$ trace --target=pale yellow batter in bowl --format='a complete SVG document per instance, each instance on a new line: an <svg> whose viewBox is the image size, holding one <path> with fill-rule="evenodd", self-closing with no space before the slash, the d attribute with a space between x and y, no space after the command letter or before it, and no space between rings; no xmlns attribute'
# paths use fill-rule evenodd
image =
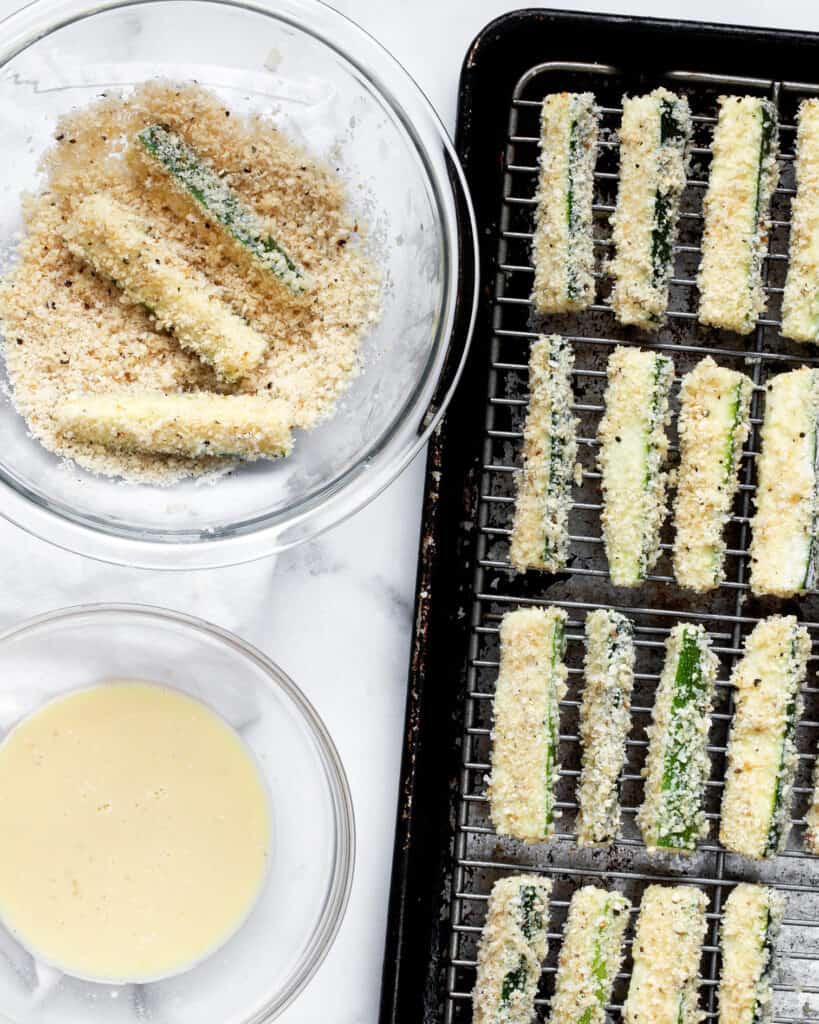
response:
<svg viewBox="0 0 819 1024"><path fill-rule="evenodd" d="M58 610L0 634L0 970L0 1023L5 1024L138 1024L268 1024L298 995L329 950L346 908L353 873L354 829L349 789L335 748L319 717L293 682L261 653L225 631L178 613L132 605Z"/></svg>
<svg viewBox="0 0 819 1024"><path fill-rule="evenodd" d="M117 681L70 693L46 704L15 726L0 748L0 919L33 955L76 977L117 983L153 981L188 969L225 943L245 920L259 894L266 873L271 835L269 800L260 771L238 734L207 706L179 691L140 681Z"/></svg>

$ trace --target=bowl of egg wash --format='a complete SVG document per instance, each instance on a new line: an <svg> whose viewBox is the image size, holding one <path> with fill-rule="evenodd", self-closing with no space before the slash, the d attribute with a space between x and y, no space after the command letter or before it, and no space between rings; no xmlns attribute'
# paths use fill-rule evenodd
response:
<svg viewBox="0 0 819 1024"><path fill-rule="evenodd" d="M469 346L477 295L477 241L468 192L448 135L417 86L390 55L355 25L317 0L36 0L0 23L0 117L4 156L0 168L0 514L38 537L100 560L149 568L186 569L235 564L282 550L315 536L356 511L386 487L424 445L454 390Z"/></svg>
<svg viewBox="0 0 819 1024"><path fill-rule="evenodd" d="M183 615L145 606L83 606L47 614L0 635L0 980L0 1021L16 1024L62 1024L153 1020L177 1024L260 1024L274 1019L297 996L326 955L346 909L354 862L354 825L349 789L337 753L319 717L292 681L262 654L229 633Z"/></svg>

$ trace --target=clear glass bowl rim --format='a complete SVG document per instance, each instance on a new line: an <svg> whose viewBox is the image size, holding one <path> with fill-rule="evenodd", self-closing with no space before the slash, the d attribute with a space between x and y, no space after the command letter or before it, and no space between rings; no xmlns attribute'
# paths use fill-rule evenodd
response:
<svg viewBox="0 0 819 1024"><path fill-rule="evenodd" d="M187 571L240 564L281 552L316 537L353 515L388 487L421 450L440 421L460 378L470 346L478 302L479 252L476 224L469 189L449 135L427 97L401 64L365 30L321 0L276 0L268 5L254 0L197 0L202 3L236 9L290 23L340 55L360 72L399 118L426 169L442 221L445 268L445 290L436 342L411 400L378 443L346 473L294 509L276 513L222 536L215 534L179 541L99 529L66 514L0 473L0 515L23 530L62 549L105 562L137 568ZM159 5L169 0L33 0L0 21L0 69L24 49L62 27L115 9ZM434 139L446 164L446 176L433 174L426 138Z"/></svg>
<svg viewBox="0 0 819 1024"><path fill-rule="evenodd" d="M0 657L4 644L50 624L63 623L79 618L103 618L110 615L151 619L205 635L222 643L253 662L262 672L271 688L282 690L301 714L316 747L327 776L336 827L336 842L333 874L321 913L302 957L285 985L265 1008L248 1020L245 1024L269 1024L291 1005L315 974L331 949L346 912L354 878L356 843L354 808L348 781L340 756L329 732L314 707L295 683L275 662L237 635L206 620L181 612L149 605L126 603L90 603L57 609L32 617L16 625L0 631Z"/></svg>

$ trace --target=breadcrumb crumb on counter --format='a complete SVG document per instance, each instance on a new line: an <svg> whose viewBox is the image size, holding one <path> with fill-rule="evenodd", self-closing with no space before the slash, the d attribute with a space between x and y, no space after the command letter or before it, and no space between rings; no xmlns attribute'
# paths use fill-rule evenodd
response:
<svg viewBox="0 0 819 1024"><path fill-rule="evenodd" d="M32 435L50 450L95 473L163 484L213 471L216 460L115 450L69 438L59 431L52 412L72 394L115 391L210 392L255 395L288 403L294 428L310 429L329 416L359 368L359 344L380 318L382 277L369 253L364 226L354 218L340 177L301 150L262 118L232 115L215 95L199 87L153 81L138 87L126 97L111 93L89 107L64 116L58 124L53 148L44 156L45 188L24 198L25 235L19 247L19 262L0 285L0 330L5 339L5 359L16 405ZM79 197L105 192L147 226L151 235L172 246L192 269L208 279L213 294L266 340L267 350L259 364L236 384L228 385L194 353L161 328L152 312L123 298L119 288L70 251L61 238ZM186 218L160 201L142 162L129 158L138 131L157 122L179 132L213 166L222 169L231 188L305 269L314 285L309 295L295 298L264 274L255 274L235 258L234 248L205 220Z"/></svg>

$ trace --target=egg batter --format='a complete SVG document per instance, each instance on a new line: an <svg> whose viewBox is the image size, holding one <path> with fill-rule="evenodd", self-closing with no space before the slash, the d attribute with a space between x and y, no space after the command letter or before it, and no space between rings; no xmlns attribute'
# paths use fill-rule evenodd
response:
<svg viewBox="0 0 819 1024"><path fill-rule="evenodd" d="M0 919L33 954L77 977L117 982L150 980L174 974L195 964L228 939L243 922L256 900L266 874L271 828L268 796L258 768L237 734L207 706L177 690L140 681L115 681L72 692L50 702L17 724L0 748Z"/></svg>

